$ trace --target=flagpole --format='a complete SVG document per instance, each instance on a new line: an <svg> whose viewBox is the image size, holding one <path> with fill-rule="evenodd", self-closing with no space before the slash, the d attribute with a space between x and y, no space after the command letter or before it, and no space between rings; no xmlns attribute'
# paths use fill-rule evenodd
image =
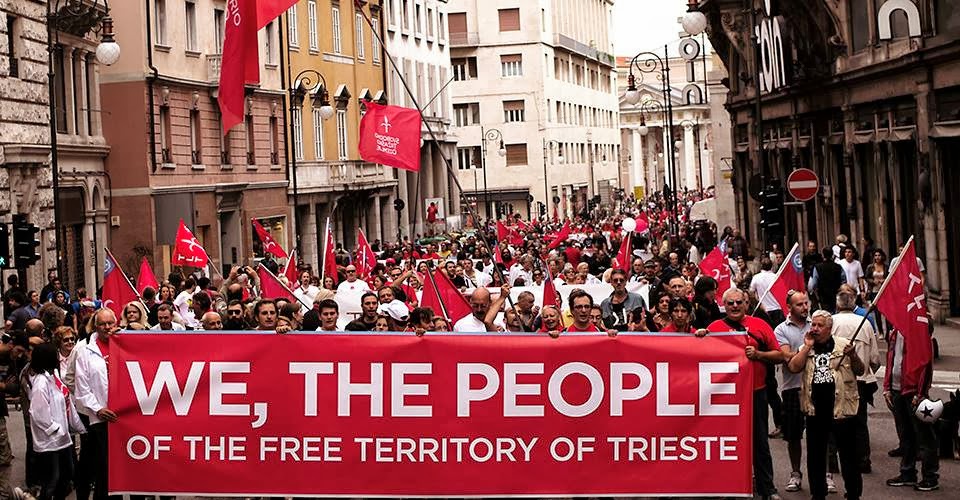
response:
<svg viewBox="0 0 960 500"><path fill-rule="evenodd" d="M124 278L125 281L128 285L134 292L140 302L145 308L147 307L142 298L140 294L137 290L135 286L131 283L128 277L115 257L110 250L106 247L104 247L105 252L106 252L117 267L120 273Z"/></svg>
<svg viewBox="0 0 960 500"><path fill-rule="evenodd" d="M292 296L301 304L309 310L312 306L307 304L301 299L286 285L273 273L272 273L268 267L261 263L258 265L258 269L261 268L268 274L275 279L277 283L281 286ZM262 296L263 290L263 286L261 282L260 287L260 292Z"/></svg>
<svg viewBox="0 0 960 500"><path fill-rule="evenodd" d="M326 249L329 243L330 229L330 219L331 218L327 217L326 222L323 242L323 246L321 250L323 257L321 260L320 279L321 289L323 286L325 275L325 271L327 254Z"/></svg>
<svg viewBox="0 0 960 500"><path fill-rule="evenodd" d="M437 268L430 268L430 265L428 263L428 273L426 273L428 278L431 282L433 289L435 296L436 294L437 302L441 307L441 312L448 322L453 322L448 313L441 297L435 281L434 273Z"/></svg>
<svg viewBox="0 0 960 500"><path fill-rule="evenodd" d="M871 302L871 304L857 328L851 340L851 344L856 340L862 328L869 317L876 309L876 304L888 285L895 272L903 261L903 258L906 251L913 242L914 238L912 234L907 242L903 247L897 259L896 263L890 271L879 289L877 294Z"/></svg>
<svg viewBox="0 0 960 500"><path fill-rule="evenodd" d="M782 273L785 269L787 265L791 263L794 252L798 250L799 243L795 243L790 252L788 253L770 286L761 297L758 298L758 303L752 314L753 316L760 308L763 300L769 293L772 288L772 284L778 280Z"/></svg>

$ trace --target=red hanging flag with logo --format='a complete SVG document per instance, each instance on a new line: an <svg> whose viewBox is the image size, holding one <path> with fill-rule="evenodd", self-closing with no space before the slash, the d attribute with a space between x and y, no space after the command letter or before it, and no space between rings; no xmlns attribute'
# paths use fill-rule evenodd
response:
<svg viewBox="0 0 960 500"><path fill-rule="evenodd" d="M616 260L615 268L620 270L629 271L631 258L631 239L632 234L631 232L623 231L620 247Z"/></svg>
<svg viewBox="0 0 960 500"><path fill-rule="evenodd" d="M257 219L253 218L251 220L255 231L265 253L269 253L279 258L287 258L288 256L281 246L276 242L270 234L261 224Z"/></svg>
<svg viewBox="0 0 960 500"><path fill-rule="evenodd" d="M121 318L123 309L127 303L134 301L139 300L137 293L118 264L115 260L111 253L107 250L104 262L104 279L101 293L104 307L110 308L115 314L117 318Z"/></svg>
<svg viewBox="0 0 960 500"><path fill-rule="evenodd" d="M279 16L292 6L298 2L298 0L256 0L256 8L257 28L261 29Z"/></svg>
<svg viewBox="0 0 960 500"><path fill-rule="evenodd" d="M222 133L226 134L231 128L244 120L245 83L259 84L259 47L257 33L257 0L231 0L226 3L226 17L217 100L221 115Z"/></svg>
<svg viewBox="0 0 960 500"><path fill-rule="evenodd" d="M209 259L208 255L192 233L185 225L181 218L177 234L172 257L172 265L179 266L188 266L200 268L207 266Z"/></svg>
<svg viewBox="0 0 960 500"><path fill-rule="evenodd" d="M787 296L789 291L806 291L802 263L802 256L799 250L799 246L796 242L783 262L775 280L771 285L767 293L773 295L781 306L781 311L789 311L789 306L787 303ZM721 295L718 290L718 295Z"/></svg>
<svg viewBox="0 0 960 500"><path fill-rule="evenodd" d="M420 170L421 115L417 110L396 106L381 105L368 100L365 104L367 110L360 123L359 154L363 160L415 172Z"/></svg>
<svg viewBox="0 0 960 500"><path fill-rule="evenodd" d="M333 233L328 220L324 246L323 271L324 277L331 277L336 285L338 281L337 267L334 250Z"/></svg>
<svg viewBox="0 0 960 500"><path fill-rule="evenodd" d="M261 298L268 298L272 299L283 298L296 303L296 298L289 288L283 285L276 275L269 271L265 266L261 264L257 267L257 272L260 284L260 294Z"/></svg>
<svg viewBox="0 0 960 500"><path fill-rule="evenodd" d="M144 289L148 286L159 292L159 284L146 257L142 257L140 268L137 281L136 290L137 292L142 294Z"/></svg>
<svg viewBox="0 0 960 500"><path fill-rule="evenodd" d="M296 248L291 253L283 270L283 274L287 279L287 281L291 289L296 287L299 276L296 258Z"/></svg>
<svg viewBox="0 0 960 500"><path fill-rule="evenodd" d="M357 240L356 259L354 263L359 277L364 278L370 275L377 263L377 258L362 230L358 228Z"/></svg>
<svg viewBox="0 0 960 500"><path fill-rule="evenodd" d="M879 292L874 305L902 336L904 342L901 383L901 392L905 394L924 394L929 386L932 363L932 343L929 330L925 292L917 259L912 237L905 247L893 270Z"/></svg>
<svg viewBox="0 0 960 500"><path fill-rule="evenodd" d="M731 275L729 265L726 257L720 247L716 247L699 263L699 267L703 275L711 277L717 282L716 301L718 304L722 304L722 296L731 286Z"/></svg>
<svg viewBox="0 0 960 500"><path fill-rule="evenodd" d="M561 243L565 242L571 233L570 219L568 219L564 224L554 240L548 245L549 250L558 247Z"/></svg>

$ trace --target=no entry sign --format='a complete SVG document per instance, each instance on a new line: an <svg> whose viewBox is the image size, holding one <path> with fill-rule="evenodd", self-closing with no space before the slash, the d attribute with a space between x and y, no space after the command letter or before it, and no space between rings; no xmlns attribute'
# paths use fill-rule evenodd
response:
<svg viewBox="0 0 960 500"><path fill-rule="evenodd" d="M819 189L819 180L817 174L809 169L803 168L792 171L787 180L787 188L791 196L797 201L804 202L811 200L815 197Z"/></svg>

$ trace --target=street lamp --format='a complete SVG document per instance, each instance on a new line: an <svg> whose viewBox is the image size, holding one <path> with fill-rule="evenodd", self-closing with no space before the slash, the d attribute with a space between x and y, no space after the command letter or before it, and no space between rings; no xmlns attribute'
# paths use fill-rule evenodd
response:
<svg viewBox="0 0 960 500"><path fill-rule="evenodd" d="M688 0L688 11L681 19L681 24L685 32L692 36L696 36L704 32L708 23L706 16L697 9L699 9L697 0Z"/></svg>
<svg viewBox="0 0 960 500"><path fill-rule="evenodd" d="M95 55L97 62L108 66L117 62L120 56L120 45L115 41L108 0L103 0L102 6L99 0L76 1L72 0L47 1L47 13L48 90L52 185L54 216L54 238L57 274L63 278L63 269L61 239L61 214L59 181L57 113L55 60L60 42L59 33L63 31L82 38L90 31L101 35L101 41L96 50Z"/></svg>
<svg viewBox="0 0 960 500"><path fill-rule="evenodd" d="M291 125L291 138L297 133L294 129L297 123L293 116L299 111L301 117L299 121L302 130L302 109L307 93L311 94L311 109L316 109L322 120L326 120L334 116L334 110L329 101L328 87L323 75L314 69L304 69L293 80L289 90ZM298 198L297 152L291 147L290 161L293 190L294 222L296 245L297 250L301 250L301 242L302 234L300 225L297 220Z"/></svg>
<svg viewBox="0 0 960 500"><path fill-rule="evenodd" d="M484 188L485 214L489 219L491 212L487 180L486 144L489 141L498 144L497 154L501 157L506 157L506 151L501 131L497 129L486 129L481 125L481 148Z"/></svg>

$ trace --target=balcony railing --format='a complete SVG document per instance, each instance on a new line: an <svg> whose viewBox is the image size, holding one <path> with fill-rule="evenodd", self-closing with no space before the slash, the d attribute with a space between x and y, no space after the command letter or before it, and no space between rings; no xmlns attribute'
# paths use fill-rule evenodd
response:
<svg viewBox="0 0 960 500"><path fill-rule="evenodd" d="M449 33L449 44L451 47L464 46L474 46L479 45L479 34L476 32L464 32L460 33Z"/></svg>
<svg viewBox="0 0 960 500"><path fill-rule="evenodd" d="M561 47L590 59L594 60L609 67L615 67L616 63L615 57L588 45L582 43L564 35L560 34L555 34L554 41L555 46Z"/></svg>
<svg viewBox="0 0 960 500"><path fill-rule="evenodd" d="M209 82L218 82L219 80L221 69L221 54L206 54L205 57L207 65L207 78Z"/></svg>
<svg viewBox="0 0 960 500"><path fill-rule="evenodd" d="M303 188L341 188L344 184L354 186L383 182L388 182L392 180L387 168L382 165L370 163L358 163L349 162L317 165L298 165L297 170L298 184Z"/></svg>

